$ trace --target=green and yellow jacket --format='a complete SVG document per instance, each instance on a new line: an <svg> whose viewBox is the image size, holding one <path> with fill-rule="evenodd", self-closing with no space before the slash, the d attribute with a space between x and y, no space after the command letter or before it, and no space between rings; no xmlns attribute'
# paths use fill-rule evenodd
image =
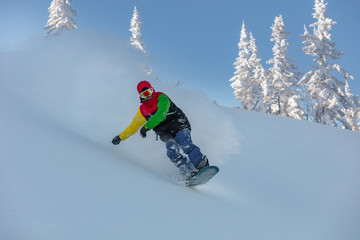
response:
<svg viewBox="0 0 360 240"><path fill-rule="evenodd" d="M175 137L177 132L180 130L187 128L191 129L191 125L186 116L182 111L182 110L175 105L166 94L159 92L154 92L152 98L142 103L138 109L138 110L130 125L121 133L120 132L119 136L121 140L125 140L134 134L143 126L149 130L154 130L157 136L160 136L161 141L167 141L170 139Z"/></svg>

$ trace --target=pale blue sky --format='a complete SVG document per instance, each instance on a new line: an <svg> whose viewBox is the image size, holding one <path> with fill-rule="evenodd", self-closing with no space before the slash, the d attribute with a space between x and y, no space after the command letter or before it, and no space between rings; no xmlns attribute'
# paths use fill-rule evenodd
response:
<svg viewBox="0 0 360 240"><path fill-rule="evenodd" d="M272 57L271 26L275 17L282 13L286 29L290 34L287 41L291 44L288 50L288 56L295 59L300 71L307 72L313 63L312 58L302 52L302 39L298 36L304 32L304 23L307 27L315 21L312 17L314 0L293 1L289 0L211 0L184 0L180 1L160 0L109 0L95 1L73 0L72 6L78 11L78 15L75 19L79 27L78 31L90 31L121 36L125 39L130 38L129 26L134 6L137 6L143 25L142 31L144 42L154 61L154 70L162 80L172 82L183 81L186 88L202 89L213 100L217 100L221 105L234 106L238 103L234 98L228 81L233 75L234 69L233 64L238 53L237 45L243 19L248 31L254 34L264 69L270 68L265 62ZM15 50L23 41L46 34L44 27L48 19L48 9L52 0L0 0L0 51ZM346 53L337 63L354 75L355 80L349 82L354 94L360 94L360 70L358 58L360 54L359 43L360 32L357 30L360 23L360 2L356 0L327 0L328 4L327 10L328 16L338 23L331 32L333 41L337 43L337 49Z"/></svg>

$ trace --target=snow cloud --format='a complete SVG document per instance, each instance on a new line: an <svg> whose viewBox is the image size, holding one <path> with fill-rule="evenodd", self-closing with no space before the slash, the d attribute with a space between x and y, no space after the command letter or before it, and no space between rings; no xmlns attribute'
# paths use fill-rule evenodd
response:
<svg viewBox="0 0 360 240"><path fill-rule="evenodd" d="M120 38L113 36L102 36L72 32L65 32L59 36L40 39L33 41L21 50L0 54L0 88L9 90L34 106L37 111L42 111L67 128L101 144L108 145L113 137L124 129L131 121L139 105L139 100L136 88L138 82L145 79L151 82L156 90L167 93L170 97L187 115L192 125L192 133L194 142L198 145L214 164L220 164L239 149L239 138L235 133L232 119L224 117L224 111L206 98L205 94L166 84L160 80L153 74L148 76L143 68L149 63L149 58ZM150 133L146 140L140 138L137 134L119 145L120 151L132 153L139 163L151 167L154 163L144 163L144 152L151 155L151 159L159 159L158 167L166 162L165 146L160 141L156 142L154 134Z"/></svg>

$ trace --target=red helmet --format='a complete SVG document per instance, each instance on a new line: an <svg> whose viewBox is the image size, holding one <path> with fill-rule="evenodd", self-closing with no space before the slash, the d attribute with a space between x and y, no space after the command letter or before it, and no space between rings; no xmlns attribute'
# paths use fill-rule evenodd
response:
<svg viewBox="0 0 360 240"><path fill-rule="evenodd" d="M152 88L151 84L147 81L143 81L139 82L137 86L137 90L139 94L145 90L148 89Z"/></svg>
<svg viewBox="0 0 360 240"><path fill-rule="evenodd" d="M140 95L140 99L141 103L142 103L152 98L153 95L155 91L154 90L151 85L148 81L140 81L137 86L137 90Z"/></svg>

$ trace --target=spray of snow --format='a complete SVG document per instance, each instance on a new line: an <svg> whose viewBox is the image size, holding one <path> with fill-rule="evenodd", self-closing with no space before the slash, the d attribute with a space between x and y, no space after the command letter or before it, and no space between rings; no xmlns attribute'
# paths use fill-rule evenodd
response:
<svg viewBox="0 0 360 240"><path fill-rule="evenodd" d="M112 137L121 132L131 121L140 103L136 88L138 82L145 79L151 82L156 90L167 93L170 97L187 115L192 125L194 141L214 164L220 164L239 149L239 137L234 134L234 127L230 120L225 120L223 124L217 124L224 119L228 119L219 112L217 105L209 104L210 100L202 93L193 92L182 88L168 85L163 83L155 77L148 76L141 68L148 59L144 55L126 44L120 39L96 36L91 34L85 35L74 32L70 32L54 38L45 39L23 51L12 54L1 62L2 79L9 79L6 84L10 85L36 106L40 106L60 122L90 139L102 144L108 144ZM132 153L137 152L136 158L149 167L154 168L168 166L163 164L167 159L164 144L160 141L155 141L155 135L151 133L146 141L137 134L119 145L127 152ZM153 159L158 159L159 162L142 161L144 154Z"/></svg>

